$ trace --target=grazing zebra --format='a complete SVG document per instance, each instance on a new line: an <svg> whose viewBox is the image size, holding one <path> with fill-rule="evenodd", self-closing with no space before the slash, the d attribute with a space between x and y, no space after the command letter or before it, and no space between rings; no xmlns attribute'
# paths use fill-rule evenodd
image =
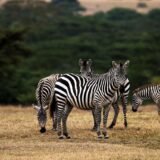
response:
<svg viewBox="0 0 160 160"><path fill-rule="evenodd" d="M88 79L84 77L74 74L65 74L59 78L55 84L55 93L53 99L54 104L55 102L55 106L52 105L52 107L50 111L50 115L53 115L54 110L57 110L57 125L58 135L60 139L64 138L65 135L66 138L70 138L67 131L67 126L66 124L67 118L73 107L74 106L80 109L88 110L96 108L95 111L97 125L97 132L98 138L102 138L101 131L100 133L101 112L102 106L104 110L103 114L104 113L105 116L109 110L108 104L112 103L112 102L116 92L119 88L121 84L122 86L126 80L126 68L128 67L129 61L127 61L123 64L117 64L117 63L113 61L112 63L113 67L111 68L109 73L106 73L101 75L96 78ZM103 125L104 125L103 132L104 138L108 138L106 127L107 119L104 115ZM63 133L61 130L61 121L62 119ZM64 110L67 110L64 116ZM68 106L66 109L66 105Z"/></svg>
<svg viewBox="0 0 160 160"><path fill-rule="evenodd" d="M33 108L37 110L38 111L37 115L40 128L41 126L40 132L43 133L46 131L46 128L45 128L47 120L46 110L50 107L52 100L52 99L54 92L55 82L63 75L61 74L53 74L49 76L41 79L38 84L36 91L36 95L37 105L34 105L33 103ZM90 59L86 59L84 60L80 59L79 62L80 70L80 74L85 77L90 77L92 70L91 72L91 68L92 60ZM53 125L53 129L57 128L56 127L56 119L56 115L54 115L54 120L53 120L55 123Z"/></svg>
<svg viewBox="0 0 160 160"><path fill-rule="evenodd" d="M38 84L36 91L36 95L37 105L33 105L33 108L37 110L38 111L37 115L40 128L41 126L40 132L43 133L46 131L45 124L46 126L47 118L46 111L49 107L51 105L52 97L53 96L55 83L61 75L62 74L53 74L49 76L41 79Z"/></svg>
<svg viewBox="0 0 160 160"><path fill-rule="evenodd" d="M146 85L138 88L133 91L132 104L132 111L135 112L137 111L138 107L142 104L143 100L150 99L152 99L157 105L158 109L158 113L160 116L160 84L155 85L153 84L149 85Z"/></svg>

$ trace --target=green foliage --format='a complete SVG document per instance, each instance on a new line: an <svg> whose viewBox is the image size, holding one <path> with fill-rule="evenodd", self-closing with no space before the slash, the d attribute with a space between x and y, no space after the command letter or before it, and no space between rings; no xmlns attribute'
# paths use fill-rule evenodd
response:
<svg viewBox="0 0 160 160"><path fill-rule="evenodd" d="M147 83L159 83L160 65L159 61L160 57L160 32L159 34L160 22L158 19L160 11L156 10L152 11L146 15L142 15L134 11L126 9L115 9L107 13L100 13L90 16L81 16L77 14L77 12L69 8L70 1L65 1L69 4L67 6L55 5L53 2L49 4L45 3L41 4L33 3L35 1L30 1L29 5L23 5L15 3L6 4L0 11L0 68L1 80L0 87L2 92L0 92L0 103L12 103L31 104L35 99L35 90L39 79L54 73L68 73L70 72L79 73L79 69L78 62L79 58L93 58L93 68L95 73L103 73L111 67L111 60L125 61L128 58L131 62L128 72L128 75L131 82L131 88L134 89L134 88ZM73 2L78 4L77 1Z"/></svg>
<svg viewBox="0 0 160 160"><path fill-rule="evenodd" d="M1 80L0 87L3 91L4 92L0 92L0 102L3 103L12 103L16 101L16 96L18 93L18 84L17 80L19 81L21 77L19 77L16 73L18 67L21 67L21 64L20 64L23 60L24 58L28 57L31 52L22 42L23 40L23 36L25 32L25 30L2 30L1 28L0 33L0 47L1 45L0 52L0 70Z"/></svg>
<svg viewBox="0 0 160 160"><path fill-rule="evenodd" d="M129 19L129 21L137 19L141 17L142 15L138 13L133 10L122 8L118 8L114 9L108 12L108 14L106 14L107 19L111 20L112 21L120 21L124 20L122 21L128 21Z"/></svg>
<svg viewBox="0 0 160 160"><path fill-rule="evenodd" d="M68 9L72 11L72 12L77 11L81 11L85 9L81 6L80 7L80 2L79 4L78 0L52 0L53 5L62 9Z"/></svg>

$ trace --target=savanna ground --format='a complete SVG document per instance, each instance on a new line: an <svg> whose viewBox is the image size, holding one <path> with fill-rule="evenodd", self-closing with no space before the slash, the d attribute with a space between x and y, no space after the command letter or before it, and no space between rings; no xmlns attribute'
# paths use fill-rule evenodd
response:
<svg viewBox="0 0 160 160"><path fill-rule="evenodd" d="M128 108L128 122L129 124L127 129L124 129L123 124L123 116L121 110L119 115L117 124L115 128L111 130L107 130L110 137L108 140L98 140L96 134L96 133L90 131L92 124L92 117L90 111L83 111L75 109L72 112L69 117L68 124L69 132L72 139L61 140L57 139L57 134L51 130L51 121L52 120L48 119L47 127L47 131L44 135L39 133L39 128L37 122L36 111L29 107L24 108L20 107L8 106L0 106L0 160L46 160L83 160L81 159L90 160L108 160L106 159L115 160L115 159L122 160L126 160L130 159L137 160L146 160L150 159L155 160L159 160L160 154L160 118L157 113L155 106L146 106L139 109L139 112L135 113L131 112L131 107ZM112 110L109 117L109 124L113 115Z"/></svg>

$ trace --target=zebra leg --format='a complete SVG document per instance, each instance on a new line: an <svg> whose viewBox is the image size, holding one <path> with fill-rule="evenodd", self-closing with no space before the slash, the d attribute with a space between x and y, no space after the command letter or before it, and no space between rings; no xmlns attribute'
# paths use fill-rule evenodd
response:
<svg viewBox="0 0 160 160"><path fill-rule="evenodd" d="M95 113L97 126L97 134L99 139L103 138L102 137L101 131L100 130L101 116L101 110L103 110L99 107L96 107L95 109Z"/></svg>
<svg viewBox="0 0 160 160"><path fill-rule="evenodd" d="M62 106L60 107L58 107L57 116L57 131L59 132L57 132L59 139L63 139L64 138L63 133L61 127L61 122L64 110L64 107Z"/></svg>
<svg viewBox="0 0 160 160"><path fill-rule="evenodd" d="M123 107L122 106L123 110L124 120L124 125L126 129L128 124L127 121L126 113L127 111L126 107L127 105L127 97L121 96L122 105Z"/></svg>
<svg viewBox="0 0 160 160"><path fill-rule="evenodd" d="M64 136L68 139L70 139L70 136L68 135L67 126L67 119L73 107L71 106L66 106L66 108L64 112L63 113L62 124L63 122L63 132Z"/></svg>
<svg viewBox="0 0 160 160"><path fill-rule="evenodd" d="M160 117L160 100L157 105L158 107L158 114Z"/></svg>
<svg viewBox="0 0 160 160"><path fill-rule="evenodd" d="M107 133L107 127L106 129L107 125L108 115L109 114L110 106L105 106L103 109L103 131L104 139L108 139L109 137Z"/></svg>
<svg viewBox="0 0 160 160"><path fill-rule="evenodd" d="M52 121L53 119L53 128L51 128L55 131L57 131L57 112L52 113L54 114L53 117Z"/></svg>
<svg viewBox="0 0 160 160"><path fill-rule="evenodd" d="M119 113L119 109L118 102L117 102L113 104L112 105L112 106L114 110L114 117L109 127L110 129L114 127L116 125L117 119Z"/></svg>
<svg viewBox="0 0 160 160"><path fill-rule="evenodd" d="M92 113L94 124L93 129L92 127L92 131L96 131L97 129L96 117L95 113L95 109L96 108L92 109Z"/></svg>

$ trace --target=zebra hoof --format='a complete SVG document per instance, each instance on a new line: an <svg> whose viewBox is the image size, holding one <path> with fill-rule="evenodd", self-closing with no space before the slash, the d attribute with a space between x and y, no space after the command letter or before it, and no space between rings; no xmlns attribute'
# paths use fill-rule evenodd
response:
<svg viewBox="0 0 160 160"><path fill-rule="evenodd" d="M103 139L109 139L109 136L107 135L103 137L105 138Z"/></svg>
<svg viewBox="0 0 160 160"><path fill-rule="evenodd" d="M69 133L64 133L64 137L65 135L66 139L70 139L71 137L67 134Z"/></svg>
<svg viewBox="0 0 160 160"><path fill-rule="evenodd" d="M112 124L107 128L112 129L113 129L114 125L115 124Z"/></svg>
<svg viewBox="0 0 160 160"><path fill-rule="evenodd" d="M91 130L92 132L96 132L97 130L97 128L92 128Z"/></svg>
<svg viewBox="0 0 160 160"><path fill-rule="evenodd" d="M69 136L66 137L67 139L71 139L71 137Z"/></svg>
<svg viewBox="0 0 160 160"><path fill-rule="evenodd" d="M102 135L100 135L99 134L98 139L102 139Z"/></svg>
<svg viewBox="0 0 160 160"><path fill-rule="evenodd" d="M59 139L64 139L63 135L61 135L60 137L59 135Z"/></svg>

